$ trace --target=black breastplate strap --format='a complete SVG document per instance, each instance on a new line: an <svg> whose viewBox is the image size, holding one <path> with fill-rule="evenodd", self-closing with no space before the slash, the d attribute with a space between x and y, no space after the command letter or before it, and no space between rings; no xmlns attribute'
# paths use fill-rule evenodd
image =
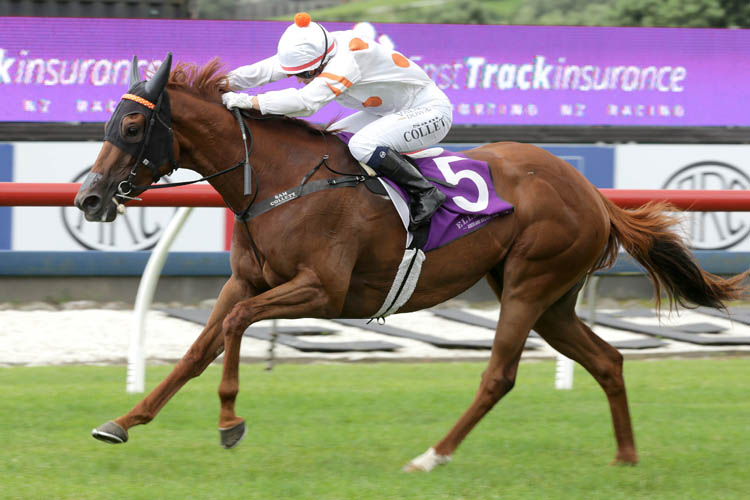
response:
<svg viewBox="0 0 750 500"><path fill-rule="evenodd" d="M308 194L328 189L343 187L355 187L365 181L366 177L362 175L350 175L309 182L288 190L284 191L264 200L253 204L244 212L236 215L236 220L248 221L272 209Z"/></svg>

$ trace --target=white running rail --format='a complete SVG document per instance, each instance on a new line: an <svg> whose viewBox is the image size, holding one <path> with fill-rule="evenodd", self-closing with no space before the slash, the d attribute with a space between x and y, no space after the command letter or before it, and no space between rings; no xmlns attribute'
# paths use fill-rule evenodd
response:
<svg viewBox="0 0 750 500"><path fill-rule="evenodd" d="M146 316L151 306L158 281L171 246L174 240L192 211L192 207L180 207L170 221L150 257L144 270L138 289L134 307L134 318L129 347L126 382L126 392L131 393L143 393L145 389L145 332Z"/></svg>
<svg viewBox="0 0 750 500"><path fill-rule="evenodd" d="M559 353L556 358L555 383L555 388L559 390L569 390L573 388L574 361ZM584 289L579 292L576 307L577 310L581 304L584 293L586 294L587 307L589 308L588 323L589 327L593 328L595 321L596 294L599 277L592 274L584 285Z"/></svg>

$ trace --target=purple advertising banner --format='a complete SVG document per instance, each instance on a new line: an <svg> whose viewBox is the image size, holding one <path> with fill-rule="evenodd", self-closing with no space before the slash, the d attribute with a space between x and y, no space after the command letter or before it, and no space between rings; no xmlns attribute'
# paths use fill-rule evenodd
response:
<svg viewBox="0 0 750 500"><path fill-rule="evenodd" d="M449 97L454 105L454 124L505 125L724 126L750 126L750 30L519 26L380 24L323 23L330 30L355 29L386 44L420 64ZM139 56L142 76L154 68L169 50L176 61L203 63L219 56L228 70L272 55L287 22L119 19L29 18L0 17L0 121L105 122L127 86L132 55ZM321 123L349 112L333 103L310 118ZM276 89L297 84L290 78L264 88Z"/></svg>

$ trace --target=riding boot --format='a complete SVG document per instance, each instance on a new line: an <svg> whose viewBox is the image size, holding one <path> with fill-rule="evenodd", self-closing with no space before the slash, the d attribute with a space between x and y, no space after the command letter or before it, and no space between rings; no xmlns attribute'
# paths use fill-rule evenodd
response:
<svg viewBox="0 0 750 500"><path fill-rule="evenodd" d="M415 166L400 154L388 148L380 147L373 153L368 165L406 190L410 198L410 219L409 230L412 231L429 222L430 218L444 202L446 198L444 194L427 180Z"/></svg>

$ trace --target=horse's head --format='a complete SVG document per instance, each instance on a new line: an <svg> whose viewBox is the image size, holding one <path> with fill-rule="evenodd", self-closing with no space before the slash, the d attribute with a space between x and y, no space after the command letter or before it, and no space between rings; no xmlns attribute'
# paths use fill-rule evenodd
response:
<svg viewBox="0 0 750 500"><path fill-rule="evenodd" d="M92 169L84 181L75 199L75 205L84 212L87 220L109 222L116 218L118 206L142 192L144 187L155 182L175 167L169 96L165 89L170 74L171 58L170 52L152 77L146 81L140 81L137 58L133 57L129 90L123 97L105 127L105 141Z"/></svg>

